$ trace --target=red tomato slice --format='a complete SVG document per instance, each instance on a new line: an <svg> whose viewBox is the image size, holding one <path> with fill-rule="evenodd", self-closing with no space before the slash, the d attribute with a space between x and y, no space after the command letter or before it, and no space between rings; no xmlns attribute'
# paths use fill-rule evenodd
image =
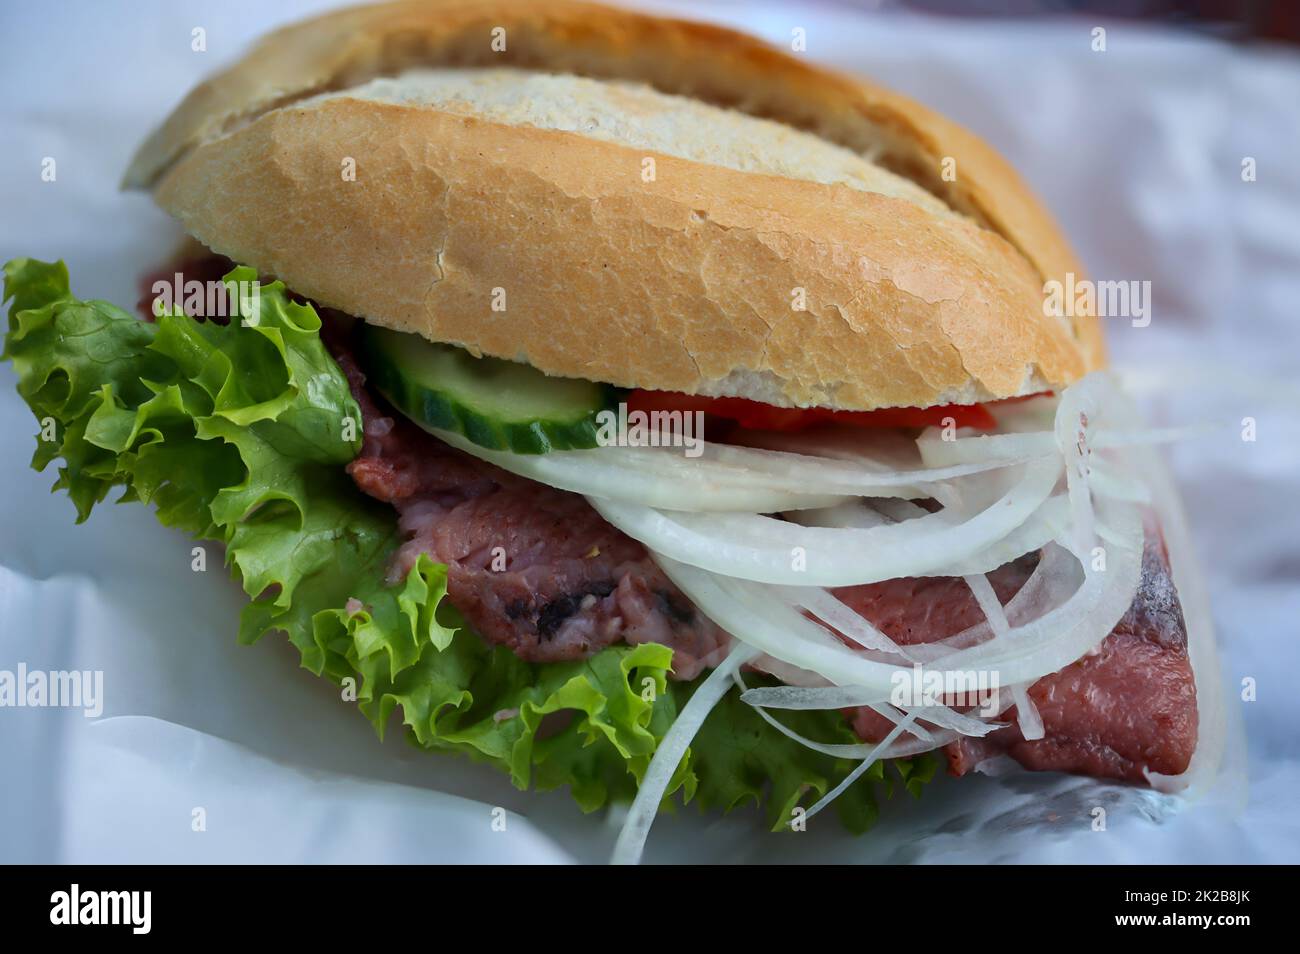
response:
<svg viewBox="0 0 1300 954"><path fill-rule="evenodd" d="M927 408L890 408L871 411L841 411L819 408L800 409L782 408L742 398L697 396L674 392L637 389L625 398L629 411L698 411L732 420L744 428L783 431L797 431L827 421L858 427L913 428L943 426L950 417L956 427L970 427L986 430L996 427L994 417L983 404L938 406Z"/></svg>

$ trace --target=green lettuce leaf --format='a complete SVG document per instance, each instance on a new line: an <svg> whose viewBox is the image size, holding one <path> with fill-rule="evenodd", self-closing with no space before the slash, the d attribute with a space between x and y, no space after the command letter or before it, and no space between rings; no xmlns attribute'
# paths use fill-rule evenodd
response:
<svg viewBox="0 0 1300 954"><path fill-rule="evenodd" d="M532 665L476 636L445 598L447 568L424 557L395 585L385 577L399 538L393 510L359 492L343 469L360 448L361 417L344 377L320 340L320 318L310 305L292 301L281 283L263 285L224 325L166 312L147 324L108 303L74 298L64 265L19 258L5 264L5 300L12 300L4 352L40 428L32 466L39 470L62 459L54 489L67 492L82 522L113 488L122 488L120 500L152 503L163 524L224 544L228 565L251 599L240 616L239 639L251 644L270 631L286 633L308 670L340 683L381 735L396 712L416 745L456 752L499 766L518 787L568 788L584 811L631 797L656 748L694 687L668 681L672 652L659 645L615 646L581 662ZM710 715L669 789L707 809L766 802L770 824L778 828L852 769L852 763L811 752L772 729L733 693ZM846 826L862 831L875 819L877 790L891 788L878 765L835 803ZM853 741L837 713L795 713L791 726L822 741ZM934 770L922 760L898 763L899 776L914 794ZM227 282L256 282L256 273L241 266L225 277Z"/></svg>

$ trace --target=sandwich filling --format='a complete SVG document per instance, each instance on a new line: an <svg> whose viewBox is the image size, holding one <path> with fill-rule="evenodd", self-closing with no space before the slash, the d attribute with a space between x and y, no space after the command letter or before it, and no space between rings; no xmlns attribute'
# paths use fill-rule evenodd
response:
<svg viewBox="0 0 1300 954"><path fill-rule="evenodd" d="M446 444L401 416L367 388L365 374L343 335L326 340L347 377L364 416L365 441L359 457L346 468L362 491L395 506L406 541L395 557L392 576L401 579L422 552L449 566L449 597L481 636L533 661L585 658L611 644L653 642L673 649L673 678L691 680L723 659L732 640L663 574L643 546L607 522L580 496L511 474ZM1042 721L1042 735L1029 741L1015 721L982 738L959 738L943 747L952 774L963 775L987 759L1005 753L1029 769L1060 771L1145 783L1148 771L1177 776L1186 770L1197 740L1195 684L1187 649L1187 635L1159 528L1147 526L1141 581L1126 614L1099 646L1076 662L1035 682L1028 694ZM903 578L833 589L833 596L900 646L935 644L978 627L984 616L968 584L960 577ZM987 575L1000 604L1010 604L1039 563L1035 552L1004 564ZM847 707L846 714L861 739L879 742L895 723L868 706ZM502 562L492 566L496 546Z"/></svg>
<svg viewBox="0 0 1300 954"><path fill-rule="evenodd" d="M911 792L930 777L928 753L942 752L955 776L1007 757L1023 766L1181 789L1214 765L1220 745L1213 680L1198 685L1207 646L1204 627L1184 617L1164 534L1184 531L1140 445L1169 436L1140 429L1116 387L1095 374L1058 393L976 407L887 408L871 412L765 406L748 400L613 389L380 329L296 297L276 282L214 314L202 300L160 309L147 297L149 323L71 293L64 267L23 259L6 264L6 296L13 300L4 351L45 434L33 464L63 459L59 481L83 517L115 487L156 506L163 522L221 542L251 601L240 620L241 640L284 631L313 672L356 681L357 703L381 732L396 708L420 745L468 752L506 767L518 785L568 786L588 809L627 796L634 800L615 857L634 860L662 800L674 792L720 808L766 797L777 827L831 804L855 829L869 826L886 762ZM167 272L222 273L230 263L214 256ZM638 415L652 422L635 441L608 436ZM252 269L234 268L223 282L257 284ZM684 429L707 439L677 445Z"/></svg>
<svg viewBox="0 0 1300 954"><path fill-rule="evenodd" d="M391 560L390 581L405 579L422 555L448 567L448 598L481 638L533 663L585 660L611 645L658 644L672 649L672 679L688 681L719 665L748 632L730 632L664 571L675 560L608 520L598 500L497 466L503 456L416 421L395 408L368 380L366 326L324 308L322 336L362 413L361 451L345 469L362 492L395 508L403 541ZM844 695L834 699L859 738L873 744L889 738L901 756L926 748L943 750L951 774L964 775L997 756L1008 756L1030 770L1061 771L1139 783L1186 772L1197 744L1199 717L1186 628L1159 526L1149 510L1140 519L1132 588L1113 625L1060 666L1016 687L999 686L992 718L953 731L956 708L938 713L954 696L942 695L932 723L921 715L913 745L896 745L901 712L885 697L860 706ZM1058 507L1037 540L1003 547L974 586L967 573L902 574L824 588L835 609L795 604L802 618L856 656L911 666L942 665L943 656L1006 634L1021 604L1050 612L1051 591L1079 582L1058 570L1068 526ZM834 426L854 414L784 409L724 399L693 398L631 394L632 403L681 408L714 407L713 431L735 449L755 444L820 452L825 469L841 465L845 441L892 452L939 429L925 424L961 423L967 443L997 438L1003 420L1032 415L1034 400L993 408L983 406L882 411L868 429ZM965 477L872 497L847 522L859 530L945 514L939 498L988 473L968 464ZM815 692L844 682L767 652L747 664L747 670L772 672L794 687ZM801 503L779 516L783 526L840 522L859 497L824 509ZM217 256L184 264L187 275L222 275L232 263ZM1068 496L1052 491L1067 478L1052 476L1047 497L1018 531ZM842 613L879 639L874 644L841 620ZM417 352L426 341L402 335L404 346ZM1052 414L1060 400L1049 396L1038 400ZM517 469L529 458L507 452ZM880 463L860 461L868 473Z"/></svg>

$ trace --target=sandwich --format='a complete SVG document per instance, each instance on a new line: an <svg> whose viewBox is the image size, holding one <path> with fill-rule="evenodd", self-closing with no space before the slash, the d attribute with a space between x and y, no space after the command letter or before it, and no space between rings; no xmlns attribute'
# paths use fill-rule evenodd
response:
<svg viewBox="0 0 1300 954"><path fill-rule="evenodd" d="M850 832L867 830L892 792L919 794L934 776L1006 768L1075 774L1170 792L1200 790L1215 776L1224 740L1214 644L1176 493L1151 446L1172 434L1146 428L1107 368L1101 321L1090 308L1049 309L1047 289L1084 275L1060 229L1002 158L972 134L909 99L724 29L565 0L523 5L485 0L416 0L340 11L279 30L193 91L139 149L124 178L178 221L188 238L171 262L143 262L140 314L74 295L65 266L20 258L5 264L6 357L39 424L33 467L54 464L81 521L110 494L152 505L162 523L216 544L249 600L237 625L240 641L287 637L309 671L332 680L381 734L398 726L417 746L492 763L520 787L567 788L584 811L627 805L614 859L637 861L657 811L676 802L718 811L756 805L774 831L820 823L828 806Z"/></svg>

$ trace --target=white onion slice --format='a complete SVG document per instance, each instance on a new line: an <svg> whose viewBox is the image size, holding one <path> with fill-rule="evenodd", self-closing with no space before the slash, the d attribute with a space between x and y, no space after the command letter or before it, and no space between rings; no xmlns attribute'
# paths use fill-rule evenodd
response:
<svg viewBox="0 0 1300 954"><path fill-rule="evenodd" d="M1096 646L1116 625L1132 603L1140 577L1144 529L1139 515L1133 506L1106 500L1099 512L1105 516L1100 523L1112 537L1105 571L1092 570L1092 554L1074 554L1084 568L1084 582L1071 599L1033 622L1014 628L1005 637L993 639L944 658L945 666L963 669L998 668L1003 686L1031 682L1067 666Z"/></svg>
<svg viewBox="0 0 1300 954"><path fill-rule="evenodd" d="M1040 550L1061 536L1069 525L1069 500L1063 495L1055 495L1047 500L1025 523L994 544L960 563L943 567L928 576L965 576L988 573L1026 554Z"/></svg>
<svg viewBox="0 0 1300 954"><path fill-rule="evenodd" d="M733 674L757 654L752 648L738 641L725 660L706 677L688 701L658 745L646 771L617 840L611 860L612 864L637 864L640 860L649 831L674 774L693 739L709 714L731 688Z"/></svg>
<svg viewBox="0 0 1300 954"><path fill-rule="evenodd" d="M781 590L787 600L803 608L834 629L865 648L898 655L905 659L912 659L906 648L900 646L888 636L825 589L810 587L785 587Z"/></svg>
<svg viewBox="0 0 1300 954"><path fill-rule="evenodd" d="M462 435L434 428L425 428L447 444L512 473L561 489L590 496L650 507L707 512L769 513L830 506L851 496L926 496L924 484L982 474L1012 465L1006 460L983 460L936 468L866 466L864 462L848 462L755 448L704 443L702 457L687 458L678 447L606 447L531 455L492 450L476 444Z"/></svg>
<svg viewBox="0 0 1300 954"><path fill-rule="evenodd" d="M825 678L814 672L790 664L765 654L762 654L751 661L750 666L756 670L773 676L786 685L805 686L825 686L830 684Z"/></svg>
<svg viewBox="0 0 1300 954"><path fill-rule="evenodd" d="M890 490L962 478L1002 469L1027 460L988 459L935 467L915 466L919 461L914 450L907 461L894 460L887 462L864 456L840 457L814 456L777 450L722 444L710 444L705 453L706 459L761 474L783 488L793 491L852 494L856 496L900 496ZM1051 457L1053 448L1049 448L1031 457Z"/></svg>
<svg viewBox="0 0 1300 954"><path fill-rule="evenodd" d="M820 508L810 508L783 514L790 521L805 526L868 529L884 525L889 522L879 509L869 505L865 500L855 498L830 507Z"/></svg>
<svg viewBox="0 0 1300 954"><path fill-rule="evenodd" d="M925 517L930 511L908 500L883 498L871 501L873 509L893 522L897 523Z"/></svg>
<svg viewBox="0 0 1300 954"><path fill-rule="evenodd" d="M986 406L997 422L997 431L1001 433L1013 433L1052 430L1058 399L1055 395L1038 395L1033 397L1009 402L996 402Z"/></svg>
<svg viewBox="0 0 1300 954"><path fill-rule="evenodd" d="M1101 642L1127 610L1137 589L1141 565L1142 525L1136 510L1128 505L1104 500L1102 525L1112 527L1116 542L1111 544L1106 571L1091 570L1090 554L1081 586L1064 602L1002 636L952 652L942 657L943 669L963 672L996 671L1000 685L1027 684L1069 665ZM701 570L657 554L655 559L674 583L720 626L766 654L794 666L817 673L835 685L870 690L854 697L858 705L889 701L899 667L875 661L831 638L826 630L787 605L767 587Z"/></svg>
<svg viewBox="0 0 1300 954"><path fill-rule="evenodd" d="M759 582L811 586L845 586L940 572L953 563L980 554L1025 523L1050 495L1061 469L1058 461L1042 460L1025 465L1025 475L992 504L966 521L956 522L951 514L941 511L901 523L864 530L806 527L759 515L668 512L592 497L589 501L605 519L659 555L723 575Z"/></svg>
<svg viewBox="0 0 1300 954"><path fill-rule="evenodd" d="M1057 440L1055 431L1038 431L1017 433L983 434L945 440L933 428L922 434L916 442L925 466L936 469L971 464L984 464L1001 461L1011 464L1054 453ZM1176 428L1156 428L1136 430L1101 429L1093 435L1092 445L1095 450L1114 449L1180 441L1202 436L1213 431L1212 427L1200 425Z"/></svg>
<svg viewBox="0 0 1300 954"><path fill-rule="evenodd" d="M896 709L893 705L874 704L867 707L896 725L902 724L907 719L907 712ZM908 719L907 732L920 742L933 742L934 734L915 722Z"/></svg>
<svg viewBox="0 0 1300 954"><path fill-rule="evenodd" d="M1068 600L1078 589L1084 576L1078 562L1069 551L1053 542L1042 548L1040 559L1030 576L1006 605L1004 611L1010 625L1014 628L1038 618ZM907 648L921 663L931 663L958 650L979 644L993 637L993 630L986 619L959 633L931 643L915 644Z"/></svg>
<svg viewBox="0 0 1300 954"><path fill-rule="evenodd" d="M961 737L958 733L948 729L930 732L918 727L907 713L895 713L891 707L873 707L872 709L884 715L912 736L907 739L897 737L888 743L836 744L819 743L808 739L785 726L761 708L755 709L764 720L791 739L813 750L833 757L856 758L877 758L894 759L911 757L937 750ZM739 687L744 691L748 691L738 673L735 678ZM999 715L1006 706L999 706ZM878 751L883 744L883 751Z"/></svg>
<svg viewBox="0 0 1300 954"><path fill-rule="evenodd" d="M961 738L960 734L948 729L932 732L932 740L927 742L913 738L897 738L881 756L889 759L910 757L941 748ZM1010 708L1012 704L1009 693L999 689L996 703L993 707L994 714L990 718L995 719L1004 715Z"/></svg>
<svg viewBox="0 0 1300 954"><path fill-rule="evenodd" d="M897 470L913 467L919 459L914 440L905 433L894 429L860 428L831 424L796 432L764 431L744 433L742 443L746 446L814 458L855 462L870 469Z"/></svg>
<svg viewBox="0 0 1300 954"><path fill-rule="evenodd" d="M899 738L895 740L880 754L880 758L891 759L909 758L939 749L960 738L959 734L947 729L938 733L934 733L931 741L927 742L921 741L914 738Z"/></svg>
<svg viewBox="0 0 1300 954"><path fill-rule="evenodd" d="M1150 491L1145 485L1105 458L1094 455L1090 476L1090 487L1094 493L1131 503L1148 504L1152 502Z"/></svg>
<svg viewBox="0 0 1300 954"><path fill-rule="evenodd" d="M995 638L1005 637L1010 631L1010 626L1006 613L986 575L981 574L964 577L983 613ZM1024 685L1017 685L1011 689L1017 712L1017 720L1023 737L1027 740L1044 738L1044 727L1040 716Z"/></svg>
<svg viewBox="0 0 1300 954"><path fill-rule="evenodd" d="M1025 740L1038 740L1045 737L1045 728L1040 715L1034 702L1028 693L1028 689L1024 684L1011 687L1011 693L1017 712L1017 719L1021 734Z"/></svg>
<svg viewBox="0 0 1300 954"><path fill-rule="evenodd" d="M808 711L828 710L867 706L894 721L875 700L873 690L849 686L815 687L772 686L746 690L741 700L756 708ZM982 737L1003 726L952 709L946 706L936 704L903 707L907 713L932 724L967 736Z"/></svg>
<svg viewBox="0 0 1300 954"><path fill-rule="evenodd" d="M1055 434L1058 447L1064 459L1071 515L1071 529L1076 548L1080 552L1091 549L1095 541L1094 519L1089 474L1093 435L1099 424L1105 379L1095 372L1083 378L1063 394L1058 407L1055 424Z"/></svg>
<svg viewBox="0 0 1300 954"><path fill-rule="evenodd" d="M916 443L926 467L939 467L1004 459L1008 460L1025 459L1041 455L1049 455L1056 452L1054 435L1050 432L999 434L986 434L945 440L935 431L927 431L918 438Z"/></svg>
<svg viewBox="0 0 1300 954"><path fill-rule="evenodd" d="M913 716L910 712L906 719L895 726L861 763L833 789L806 811L804 818L810 818L832 802L849 787L877 761L888 750L890 746L907 727Z"/></svg>
<svg viewBox="0 0 1300 954"><path fill-rule="evenodd" d="M1049 498L1026 522L993 545L959 564L940 568L932 573L915 575L942 576L963 576L988 573L1027 553L1039 551L1062 535L1069 523L1069 504L1066 495L1056 495ZM869 509L857 501L813 511L802 511L792 516L793 521L805 526L813 526L868 529L886 522L883 518L892 518L897 522L927 516L929 512L906 500L888 499L871 499ZM1122 500L1132 500L1133 494L1121 493L1113 495ZM862 511L877 513L876 519L862 516Z"/></svg>
<svg viewBox="0 0 1300 954"><path fill-rule="evenodd" d="M964 579L985 616L995 637L1003 637L1009 633L1010 625L1003 607L986 575L982 574L966 575Z"/></svg>
<svg viewBox="0 0 1300 954"><path fill-rule="evenodd" d="M814 488L785 489L763 475L711 464L707 459L687 459L676 448L612 447L531 455L489 450L456 433L429 429L435 436L450 445L509 472L563 490L637 505L705 511L773 512L831 506L843 500L846 495L820 493Z"/></svg>
<svg viewBox="0 0 1300 954"><path fill-rule="evenodd" d="M841 743L820 743L809 739L791 729L772 716L763 708L755 706L755 711L770 725L789 738L812 750L832 757L853 759L867 757L875 749L876 743L845 744ZM745 692L749 690L738 670L733 676L734 683L741 691L743 701ZM925 737L922 741L929 741L933 738L921 728L917 727L916 731Z"/></svg>
<svg viewBox="0 0 1300 954"><path fill-rule="evenodd" d="M655 560L673 582L720 627L762 652L780 661L818 674L834 683L875 687L879 690L871 702L886 702L889 697L892 674L898 667L873 661L840 642L825 629L785 603L766 588L698 569L655 553Z"/></svg>

